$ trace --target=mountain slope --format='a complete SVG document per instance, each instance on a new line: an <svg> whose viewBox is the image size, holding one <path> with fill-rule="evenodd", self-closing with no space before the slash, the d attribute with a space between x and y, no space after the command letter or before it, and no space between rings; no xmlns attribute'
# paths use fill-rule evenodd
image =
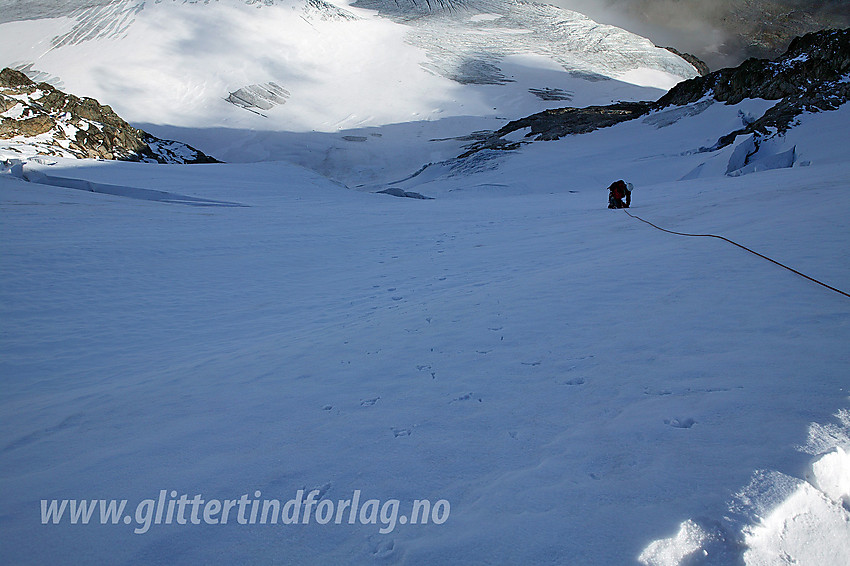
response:
<svg viewBox="0 0 850 566"><path fill-rule="evenodd" d="M664 108L671 105L682 106L708 97L733 105L745 98L759 98L780 101L766 113L743 129L721 138L719 145L731 143L737 135L756 132L764 136L785 131L792 126L794 119L804 111L832 111L850 100L850 28L843 30L826 30L795 38L784 53L773 61L749 59L736 68L719 70L709 75L682 82L655 103L654 108Z"/></svg>
<svg viewBox="0 0 850 566"><path fill-rule="evenodd" d="M748 113L727 132L723 133L712 143L693 149L695 153L710 154L736 142L739 136L749 136L739 146L739 151L729 163L727 173L738 171L748 164L760 160L784 167L794 164L793 147L777 154L774 148L781 144L781 135L794 126L802 113L835 110L850 100L850 29L844 30L826 30L796 38L783 55L772 61L749 59L738 67L725 69L681 82L655 102L619 103L615 105L552 109L510 122L489 135L471 144L461 156L466 157L485 149L515 149L528 140L556 140L567 135L582 134L601 128L644 117L644 122L662 128L700 114L715 102L734 105L746 100L759 99L771 102L754 114ZM759 155L759 148L763 143L766 147ZM691 141L682 139L683 145L689 145ZM522 139L517 139L518 133L523 133ZM692 173L700 174L700 167Z"/></svg>

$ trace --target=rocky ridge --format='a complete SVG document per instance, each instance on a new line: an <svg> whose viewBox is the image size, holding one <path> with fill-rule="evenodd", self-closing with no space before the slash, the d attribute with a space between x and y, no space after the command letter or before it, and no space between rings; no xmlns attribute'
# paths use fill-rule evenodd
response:
<svg viewBox="0 0 850 566"><path fill-rule="evenodd" d="M129 125L110 108L91 98L80 98L63 92L46 82L36 83L21 72L6 67L0 73L0 148L24 155L28 152L66 157L166 163L210 163L218 161L181 142L161 139Z"/></svg>
<svg viewBox="0 0 850 566"><path fill-rule="evenodd" d="M801 113L833 110L850 100L850 28L842 30L825 30L804 35L793 40L784 54L774 61L751 58L737 67L724 69L681 82L655 102L618 103L606 106L552 109L510 122L500 129L468 146L463 158L484 149L515 149L532 139L536 141L556 140L566 135L587 133L673 106L683 107L709 101L735 104L746 98L759 98L779 101L761 116L735 131L720 138L710 151L731 144L738 135L755 134L763 137L782 133L792 126ZM526 128L530 129L524 136L528 140L512 141L505 137Z"/></svg>
<svg viewBox="0 0 850 566"><path fill-rule="evenodd" d="M802 113L834 110L850 99L850 28L842 30L828 30L806 34L793 40L785 53L774 61L751 58L737 67L719 70L706 76L683 81L652 105L652 109L660 109L671 105L684 106L708 97L727 104L735 104L746 98L757 98L780 101L761 117L744 128L720 138L716 147L728 145L739 135L753 133L764 135L783 132L793 125L796 117Z"/></svg>

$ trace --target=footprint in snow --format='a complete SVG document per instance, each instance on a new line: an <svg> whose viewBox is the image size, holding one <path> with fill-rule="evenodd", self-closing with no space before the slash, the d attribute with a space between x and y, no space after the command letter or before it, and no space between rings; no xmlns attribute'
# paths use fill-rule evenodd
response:
<svg viewBox="0 0 850 566"><path fill-rule="evenodd" d="M387 539L384 537L371 536L369 541L370 545L370 552L374 558L381 558L381 559L390 557L395 552L395 544L393 539Z"/></svg>
<svg viewBox="0 0 850 566"><path fill-rule="evenodd" d="M380 397L376 397L376 398L361 400L360 405L364 407L372 406L376 404L379 399L380 401Z"/></svg>
<svg viewBox="0 0 850 566"><path fill-rule="evenodd" d="M676 418L670 419L665 419L664 423L672 427L679 428L691 428L696 422L693 418L687 417L689 418L681 419Z"/></svg>

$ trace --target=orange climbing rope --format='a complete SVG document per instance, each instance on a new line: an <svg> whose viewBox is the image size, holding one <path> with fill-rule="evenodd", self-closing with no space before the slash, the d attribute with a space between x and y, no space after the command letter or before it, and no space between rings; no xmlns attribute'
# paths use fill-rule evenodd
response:
<svg viewBox="0 0 850 566"><path fill-rule="evenodd" d="M807 275L801 272L764 255L725 237L713 234L697 234L680 232L666 229L661 227L638 216L634 215L623 209L625 213L631 217L647 224L661 231L675 235L691 237L706 237L719 239L729 243L779 266L792 272L810 281L827 288L844 296L850 298L850 294Z"/></svg>

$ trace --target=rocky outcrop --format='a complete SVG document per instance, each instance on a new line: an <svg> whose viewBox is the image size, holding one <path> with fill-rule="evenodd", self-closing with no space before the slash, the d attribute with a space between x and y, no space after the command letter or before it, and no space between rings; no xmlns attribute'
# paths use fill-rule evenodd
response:
<svg viewBox="0 0 850 566"><path fill-rule="evenodd" d="M556 140L567 135L588 133L597 129L607 127L642 116L651 110L648 102L621 102L613 105L579 108L569 107L547 110L509 123L481 141L471 145L461 157L465 157L483 149L517 149L522 142L504 140L504 137L514 132L528 128L530 130L524 135L539 141Z"/></svg>
<svg viewBox="0 0 850 566"><path fill-rule="evenodd" d="M704 76L710 73L710 68L706 63L693 54L679 51L673 47L668 46L663 48L680 57L692 65L698 72L700 76Z"/></svg>
<svg viewBox="0 0 850 566"><path fill-rule="evenodd" d="M524 128L530 128L529 135L536 136L540 140L554 140L569 134L579 134L586 133L639 117L648 111L650 105L640 102L622 102L611 105L576 108L569 107L558 109L548 110L522 119L511 122L496 132L500 137Z"/></svg>
<svg viewBox="0 0 850 566"><path fill-rule="evenodd" d="M825 84L837 81L850 72L850 28L843 30L830 30L807 34L793 40L785 53L774 61L750 58L738 67L719 70L702 77L693 78L680 83L655 103L657 107L690 104L709 94L716 100L734 104L746 98L760 98L772 100L809 93L817 93Z"/></svg>
<svg viewBox="0 0 850 566"><path fill-rule="evenodd" d="M0 140L6 140L3 146L13 149L28 146L38 153L71 157L171 163L209 163L218 161L185 144L158 138L131 126L108 107L91 98L81 98L67 94L46 83L35 83L22 72L7 68L0 71Z"/></svg>
<svg viewBox="0 0 850 566"><path fill-rule="evenodd" d="M774 132L782 133L790 127L801 113L833 110L850 100L850 28L843 30L828 30L804 35L793 40L784 54L775 60L749 59L737 67L718 70L706 76L683 81L652 105L654 109L661 109L672 105L683 106L707 97L729 104L735 104L747 98L758 98L780 101L761 117L740 130L734 131L720 138L715 148L726 146L739 135L753 133L764 135Z"/></svg>

